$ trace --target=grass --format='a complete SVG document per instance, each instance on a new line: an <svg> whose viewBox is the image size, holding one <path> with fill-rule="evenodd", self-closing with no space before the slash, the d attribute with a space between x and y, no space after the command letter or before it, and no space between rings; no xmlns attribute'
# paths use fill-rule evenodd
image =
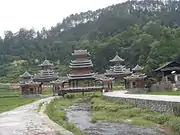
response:
<svg viewBox="0 0 180 135"><path fill-rule="evenodd" d="M92 121L93 123L97 121L98 120L104 120L110 122L120 122L129 123L133 125L153 126L160 125L166 126L171 128L174 132L180 133L180 117L176 117L176 116L164 113L153 112L149 110L142 109L134 107L130 105L123 104L113 101L108 100L101 97L102 98L93 98L91 102L92 102L92 111L93 109Z"/></svg>
<svg viewBox="0 0 180 135"><path fill-rule="evenodd" d="M180 90L176 91L172 91L160 92L151 92L145 94L156 95L180 95Z"/></svg>
<svg viewBox="0 0 180 135"><path fill-rule="evenodd" d="M37 98L24 98L17 97L13 98L0 98L0 113L3 112L10 110L23 105L30 103L32 103L32 102L37 100Z"/></svg>
<svg viewBox="0 0 180 135"><path fill-rule="evenodd" d="M40 112L41 108L44 103L40 103L38 107L38 112Z"/></svg>
<svg viewBox="0 0 180 135"><path fill-rule="evenodd" d="M62 99L57 99L53 100L50 104L48 104L46 109L46 113L49 117L52 120L58 124L62 126L66 129L70 131L76 135L81 135L83 134L80 129L76 127L73 123L67 121L66 116L66 112L63 107L67 107L72 105L72 104L77 101L75 99L61 98Z"/></svg>
<svg viewBox="0 0 180 135"><path fill-rule="evenodd" d="M0 113L3 112L10 110L23 105L30 103L37 100L39 98L20 98L19 91L19 89L13 89L6 85L0 85Z"/></svg>
<svg viewBox="0 0 180 135"><path fill-rule="evenodd" d="M53 94L52 90L48 89L46 89L42 91L42 95L52 95Z"/></svg>
<svg viewBox="0 0 180 135"><path fill-rule="evenodd" d="M7 85L0 85L0 98L9 98L14 97L12 98L17 97L19 97L20 93L19 94L19 89L15 89L11 88Z"/></svg>
<svg viewBox="0 0 180 135"><path fill-rule="evenodd" d="M113 88L113 90L125 90L125 86L121 85L114 85Z"/></svg>

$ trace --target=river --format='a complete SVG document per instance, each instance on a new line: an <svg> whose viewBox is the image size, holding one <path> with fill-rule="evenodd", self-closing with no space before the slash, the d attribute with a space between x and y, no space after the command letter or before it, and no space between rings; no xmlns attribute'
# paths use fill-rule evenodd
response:
<svg viewBox="0 0 180 135"><path fill-rule="evenodd" d="M66 109L68 121L73 123L78 127L85 133L85 132L89 134L90 135L165 135L161 133L159 133L154 129L149 127L137 126L133 126L129 124L119 123L111 123L102 121L98 121L95 123L91 123L91 112L90 103L88 102L84 103L76 103Z"/></svg>

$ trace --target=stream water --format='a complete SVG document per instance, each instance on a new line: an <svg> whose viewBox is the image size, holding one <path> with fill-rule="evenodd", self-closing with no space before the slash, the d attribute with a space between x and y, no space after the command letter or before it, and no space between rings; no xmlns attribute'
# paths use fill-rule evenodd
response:
<svg viewBox="0 0 180 135"><path fill-rule="evenodd" d="M102 121L98 121L95 123L91 123L91 110L90 105L87 101L87 103L77 103L67 109L67 115L68 121L73 123L78 127L84 132L88 133L90 135L165 135L161 133L158 133L155 129L141 126L131 126L130 124L116 123L110 123Z"/></svg>

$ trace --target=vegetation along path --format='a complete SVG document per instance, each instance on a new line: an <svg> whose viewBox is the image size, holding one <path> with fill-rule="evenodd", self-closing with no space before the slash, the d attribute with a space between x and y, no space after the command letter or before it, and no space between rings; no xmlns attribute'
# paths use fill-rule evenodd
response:
<svg viewBox="0 0 180 135"><path fill-rule="evenodd" d="M0 114L0 135L41 135L39 134L48 135L58 135L59 129L57 130L51 121L42 114L44 113L38 113L39 108L43 103L42 109L45 103L51 102L50 101L55 98L54 97L50 97L48 98L42 99L38 101L19 107L11 111L5 112Z"/></svg>

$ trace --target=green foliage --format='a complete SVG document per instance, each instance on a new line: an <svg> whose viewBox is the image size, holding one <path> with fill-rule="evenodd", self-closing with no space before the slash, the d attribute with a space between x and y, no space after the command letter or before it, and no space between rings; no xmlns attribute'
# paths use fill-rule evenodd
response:
<svg viewBox="0 0 180 135"><path fill-rule="evenodd" d="M60 23L48 30L44 28L40 31L36 31L32 29L29 30L21 28L18 32L14 33L10 31L5 31L5 38L0 40L0 76L1 82L18 82L19 74L23 73L26 69L32 73L36 73L35 69L39 63L35 63L36 58L41 62L46 57L56 63L56 67L59 74L63 76L68 72L67 68L70 61L72 59L71 54L74 48L88 49L91 53L91 57L94 64L94 70L97 72L103 73L110 63L109 60L114 56L116 51L120 54L121 57L125 59L126 65L131 68L138 63L145 67L145 72L150 72L158 66L179 56L180 48L179 49L180 35L180 21L179 16L180 2L176 0L163 2L164 1L154 1L142 0L138 1L129 1L94 11L89 11L71 15L67 17ZM15 60L26 60L27 64L20 66L14 67L8 64Z"/></svg>
<svg viewBox="0 0 180 135"><path fill-rule="evenodd" d="M47 90L43 90L42 93L44 95L52 95L53 93L51 89L45 89Z"/></svg>
<svg viewBox="0 0 180 135"><path fill-rule="evenodd" d="M40 112L41 108L44 103L40 103L38 108L38 112Z"/></svg>
<svg viewBox="0 0 180 135"><path fill-rule="evenodd" d="M66 129L72 132L76 135L82 135L82 133L80 129L76 127L73 123L67 122L66 116L66 112L63 108L63 107L67 107L72 105L74 101L75 102L76 101L65 98L60 98L58 99L53 100L50 104L47 105L46 112L50 119L54 121L58 124L62 126Z"/></svg>
<svg viewBox="0 0 180 135"><path fill-rule="evenodd" d="M32 102L37 100L39 98L25 98L16 97L12 98L0 98L0 112L4 112L15 108L21 106Z"/></svg>
<svg viewBox="0 0 180 135"><path fill-rule="evenodd" d="M176 90L178 91L173 91L159 92L150 92L146 94L155 95L180 95L180 90Z"/></svg>
<svg viewBox="0 0 180 135"><path fill-rule="evenodd" d="M104 120L112 122L121 122L130 123L136 125L152 126L155 125L159 124L161 125L165 125L169 127L174 131L178 133L180 133L180 124L179 126L180 121L180 117L176 117L176 116L164 113L153 112L149 110L146 110L134 107L130 105L123 104L104 98L93 98L92 101L92 107L93 113L92 122L96 122L98 120Z"/></svg>
<svg viewBox="0 0 180 135"><path fill-rule="evenodd" d="M8 86L10 85L1 85L0 83L0 98L8 98L15 97L19 97L20 93L19 95L19 89L13 89Z"/></svg>
<svg viewBox="0 0 180 135"><path fill-rule="evenodd" d="M180 118L178 117L173 117L175 118L171 118L169 121L168 120L166 124L172 128L175 132L180 133Z"/></svg>
<svg viewBox="0 0 180 135"><path fill-rule="evenodd" d="M158 113L155 115L146 114L143 118L147 120L149 120L155 123L160 124L164 124L170 120L171 116L166 114L158 114Z"/></svg>
<svg viewBox="0 0 180 135"><path fill-rule="evenodd" d="M10 85L4 85L0 84L0 113L6 111L10 110L23 105L30 103L39 99L40 98L21 98L19 94L19 89L13 89L8 86Z"/></svg>

